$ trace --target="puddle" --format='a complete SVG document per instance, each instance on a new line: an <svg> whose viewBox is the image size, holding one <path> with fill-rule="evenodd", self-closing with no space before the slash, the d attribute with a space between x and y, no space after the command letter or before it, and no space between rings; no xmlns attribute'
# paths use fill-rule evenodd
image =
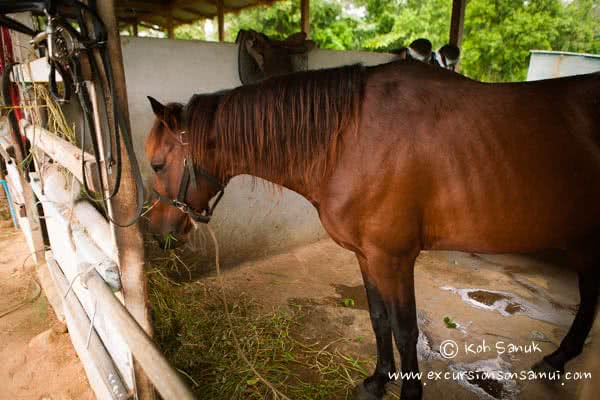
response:
<svg viewBox="0 0 600 400"><path fill-rule="evenodd" d="M353 299L353 304L351 308L359 309L368 311L369 309L368 302L365 290L363 285L353 286L349 286L341 284L333 284L332 286L334 287L336 292L340 297L327 298L333 300L337 304L341 306L344 299Z"/></svg>
<svg viewBox="0 0 600 400"><path fill-rule="evenodd" d="M481 290L474 290L476 291L471 291L467 293L469 297L478 302L488 305L493 305L497 301L508 298L504 295L496 292L492 292Z"/></svg>
<svg viewBox="0 0 600 400"><path fill-rule="evenodd" d="M447 286L445 286L440 289L458 294L464 302L474 307L497 312L504 316L519 315L524 315L533 319L547 322L557 325L571 326L574 314L572 310L566 308L558 308L542 296L537 297L535 304L509 292L491 290L476 288L467 288L459 289Z"/></svg>
<svg viewBox="0 0 600 400"><path fill-rule="evenodd" d="M520 304L516 303L510 303L505 307L505 311L511 315L516 313L519 312L523 311L523 309Z"/></svg>
<svg viewBox="0 0 600 400"><path fill-rule="evenodd" d="M516 380L506 379L511 372L509 363L499 357L494 359L482 360L471 363L458 363L450 365L449 369L453 372L453 376L460 385L477 394L480 399L489 400L515 400L518 398L519 390Z"/></svg>

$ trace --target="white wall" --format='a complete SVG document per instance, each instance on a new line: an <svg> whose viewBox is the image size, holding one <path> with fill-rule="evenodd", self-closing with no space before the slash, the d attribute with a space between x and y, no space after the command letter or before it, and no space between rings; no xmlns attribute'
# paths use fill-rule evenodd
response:
<svg viewBox="0 0 600 400"><path fill-rule="evenodd" d="M145 177L151 177L151 171L144 154L144 142L153 122L153 115L146 97L150 95L162 102L186 102L195 93L208 93L240 85L237 66L237 48L235 44L207 42L123 37L122 41L130 114L136 151ZM259 183L253 186L250 177L237 177L231 181L211 223L218 237L224 262L231 264L250 257L258 257L284 250L297 245L313 242L325 236L316 212L310 203L295 193L285 190L279 194ZM310 69L333 67L361 62L370 65L387 62L393 58L391 54L360 52L342 52L316 49L308 55L308 65Z"/></svg>

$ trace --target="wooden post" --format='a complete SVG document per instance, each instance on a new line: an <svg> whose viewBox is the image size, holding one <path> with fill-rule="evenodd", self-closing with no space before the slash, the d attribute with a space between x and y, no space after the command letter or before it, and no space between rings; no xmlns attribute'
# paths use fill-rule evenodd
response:
<svg viewBox="0 0 600 400"><path fill-rule="evenodd" d="M223 42L224 40L224 0L217 0L217 8L218 30L218 34L219 42Z"/></svg>
<svg viewBox="0 0 600 400"><path fill-rule="evenodd" d="M152 331L149 312L147 308L147 283L144 271L144 250L143 239L138 224L125 228L114 226L124 298L125 306L145 332L151 335ZM97 3L98 12L108 30L108 40L107 44L110 58L112 63L116 94L117 106L123 114L130 133L130 127L126 86L121 47L115 9L114 0L104 0ZM112 200L115 213L114 218L120 221L125 221L134 214L136 207L136 187L130 166L130 161L123 142L121 148L123 162L122 169L121 186L118 196ZM140 400L154 399L154 392L150 382L134 359L135 376L137 393Z"/></svg>
<svg viewBox="0 0 600 400"><path fill-rule="evenodd" d="M170 11L170 13L168 17L167 18L167 35L168 39L174 39L174 26L173 22L172 11Z"/></svg>
<svg viewBox="0 0 600 400"><path fill-rule="evenodd" d="M467 0L453 0L450 33L449 40L449 44L456 46L460 48L462 40L464 24L464 20L465 10Z"/></svg>
<svg viewBox="0 0 600 400"><path fill-rule="evenodd" d="M300 0L301 2L300 6L301 16L301 31L305 33L308 38L310 34L310 21L309 8L310 0Z"/></svg>

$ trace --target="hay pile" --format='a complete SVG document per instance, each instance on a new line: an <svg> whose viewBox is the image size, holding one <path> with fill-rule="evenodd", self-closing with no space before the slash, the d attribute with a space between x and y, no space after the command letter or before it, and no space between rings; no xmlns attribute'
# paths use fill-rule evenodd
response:
<svg viewBox="0 0 600 400"><path fill-rule="evenodd" d="M276 395L254 375L237 352L221 298L221 290L215 278L204 278L194 281L190 279L193 267L188 267L179 249L153 255L149 277L149 289L156 340L169 360L188 380L199 399L276 399ZM352 388L367 375L365 364L337 351L327 343L304 343L295 332L302 332L302 310L276 309L268 310L246 295L230 291L226 294L234 330L246 356L257 370L275 387L292 400L350 399Z"/></svg>

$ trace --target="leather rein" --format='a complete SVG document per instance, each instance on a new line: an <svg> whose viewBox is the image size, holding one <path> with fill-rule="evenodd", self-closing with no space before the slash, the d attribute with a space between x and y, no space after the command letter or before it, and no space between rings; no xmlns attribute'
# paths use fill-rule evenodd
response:
<svg viewBox="0 0 600 400"><path fill-rule="evenodd" d="M178 194L176 199L172 199L159 193L156 189L152 188L152 196L161 202L172 206L178 209L187 215L196 222L205 223L209 222L213 214L214 210L223 196L225 187L218 179L203 169L194 166L188 151L183 163L183 169L179 187ZM199 211L190 206L185 200L190 184L193 189L197 189L196 174L197 173L208 182L217 188L218 192L212 205L209 203L207 207ZM188 143L181 140L182 146L188 146ZM183 131L179 133L182 138L187 133Z"/></svg>

